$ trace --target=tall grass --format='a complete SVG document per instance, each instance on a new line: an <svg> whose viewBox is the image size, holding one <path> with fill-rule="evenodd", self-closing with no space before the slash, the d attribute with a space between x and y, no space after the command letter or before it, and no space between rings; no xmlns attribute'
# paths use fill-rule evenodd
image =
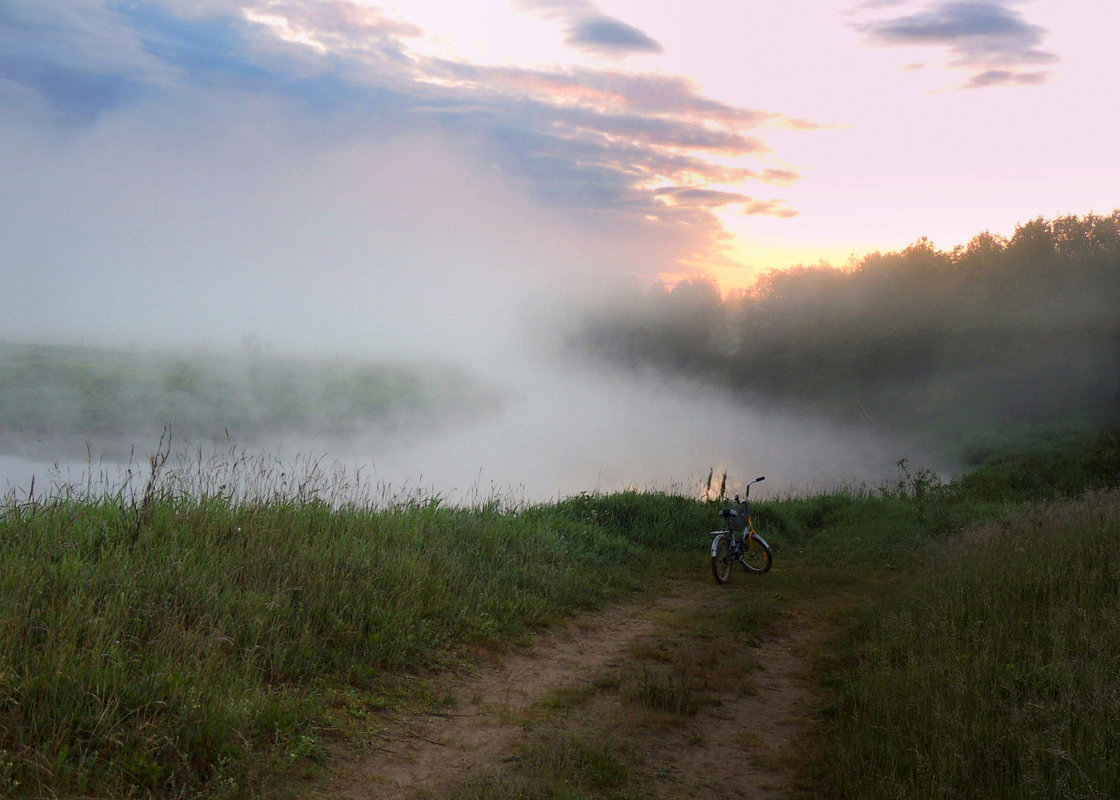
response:
<svg viewBox="0 0 1120 800"><path fill-rule="evenodd" d="M320 495L315 481L291 479L264 495L251 485L252 465L271 470L269 461L236 463L214 477L202 462L171 464L161 450L141 492L129 488L101 498L66 492L21 502L10 497L0 516L0 795L9 796L89 795L179 797L246 794L254 784L254 770L283 768L276 758L321 756L315 727L331 690L349 687L376 694L387 676L446 665L469 643L500 644L533 626L637 588L651 565L650 546L692 548L698 543L685 510L700 503L664 495L585 496L555 505L519 507L488 499L470 507L448 507L437 498L407 497L386 505Z"/></svg>
<svg viewBox="0 0 1120 800"><path fill-rule="evenodd" d="M869 621L858 659L842 678L841 700L830 736L831 779L839 797L892 798L1099 798L1120 796L1120 559L1120 492L1112 490L1047 507L1026 507L1007 522L977 529L964 540L945 544L906 593Z"/></svg>

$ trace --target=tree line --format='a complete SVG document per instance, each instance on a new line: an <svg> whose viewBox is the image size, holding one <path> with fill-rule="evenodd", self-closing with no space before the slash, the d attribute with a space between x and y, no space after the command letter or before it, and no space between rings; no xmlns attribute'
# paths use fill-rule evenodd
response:
<svg viewBox="0 0 1120 800"><path fill-rule="evenodd" d="M1018 226L1010 239L986 231L945 252L923 237L900 252L872 253L843 267L821 264L767 272L751 288L725 296L709 281L694 280L638 293L586 316L568 343L611 363L685 375L731 389L756 402L780 404L887 429L921 430L936 436L1071 423L1098 425L1120 418L1120 212L1036 219Z"/></svg>

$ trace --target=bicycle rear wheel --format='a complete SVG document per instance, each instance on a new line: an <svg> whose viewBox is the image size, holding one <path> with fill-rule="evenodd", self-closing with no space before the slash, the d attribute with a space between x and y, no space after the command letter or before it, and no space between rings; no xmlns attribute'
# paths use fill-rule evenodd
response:
<svg viewBox="0 0 1120 800"><path fill-rule="evenodd" d="M714 538L711 550L711 562L712 572L717 583L724 584L728 582L730 575L732 563L730 554L731 542L728 535L722 533Z"/></svg>
<svg viewBox="0 0 1120 800"><path fill-rule="evenodd" d="M757 574L762 574L768 572L772 565L772 551L767 542L760 536L756 534L744 540L739 562L748 570Z"/></svg>

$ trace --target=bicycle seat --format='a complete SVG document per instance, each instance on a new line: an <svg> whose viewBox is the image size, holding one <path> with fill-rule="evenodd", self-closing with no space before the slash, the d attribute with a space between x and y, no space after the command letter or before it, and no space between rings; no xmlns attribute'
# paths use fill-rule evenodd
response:
<svg viewBox="0 0 1120 800"><path fill-rule="evenodd" d="M736 531L744 529L746 525L746 515L734 508L725 508L720 511L719 515L726 520L729 528Z"/></svg>

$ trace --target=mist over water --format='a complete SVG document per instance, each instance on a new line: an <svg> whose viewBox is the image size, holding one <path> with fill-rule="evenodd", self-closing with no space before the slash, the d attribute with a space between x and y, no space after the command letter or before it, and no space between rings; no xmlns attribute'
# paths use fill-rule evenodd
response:
<svg viewBox="0 0 1120 800"><path fill-rule="evenodd" d="M897 459L917 456L895 440L756 409L720 391L682 380L601 369L558 359L522 358L516 363L507 355L500 374L489 357L475 368L505 395L499 408L476 418L387 430L368 426L338 436L292 431L260 435L249 441L191 441L175 438L173 421L168 470L178 470L213 491L236 470L230 463L243 460L238 479L251 492L269 493L312 476L325 492L356 493L377 503L410 496L439 497L448 502L467 503L495 498L516 502L543 502L583 492L608 492L627 488L665 490L700 497L709 470L728 473L729 495L758 474L768 476L759 497L861 482L877 483L895 477ZM160 449L159 431L107 435L4 438L0 441L0 488L18 498L27 496L34 478L35 495L41 496L54 487L114 491L131 475L131 493L142 493L149 457Z"/></svg>
<svg viewBox="0 0 1120 800"><path fill-rule="evenodd" d="M850 435L739 406L700 386L625 375L606 376L579 369L533 374L530 384L511 397L501 415L435 437L368 443L370 468L379 481L397 486L401 480L453 498L497 494L536 501L585 492L604 492L629 488L670 490L699 496L709 469L730 473L730 491L760 473L770 476L769 489L819 487L845 481L878 480L889 476L899 454L890 442Z"/></svg>

